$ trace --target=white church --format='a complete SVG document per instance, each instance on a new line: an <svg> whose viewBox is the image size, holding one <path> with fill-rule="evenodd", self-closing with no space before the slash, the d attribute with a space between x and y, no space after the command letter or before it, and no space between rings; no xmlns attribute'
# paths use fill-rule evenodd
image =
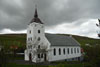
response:
<svg viewBox="0 0 100 67"><path fill-rule="evenodd" d="M27 31L27 43L25 53L25 61L29 61L37 63L42 62L50 62L55 61L70 60L79 60L79 59L81 56L81 49L80 45L73 37L69 36L59 35L53 34L49 34L45 33L45 30L44 23L39 19L37 11L37 9L36 7L34 17L30 23L28 24Z"/></svg>

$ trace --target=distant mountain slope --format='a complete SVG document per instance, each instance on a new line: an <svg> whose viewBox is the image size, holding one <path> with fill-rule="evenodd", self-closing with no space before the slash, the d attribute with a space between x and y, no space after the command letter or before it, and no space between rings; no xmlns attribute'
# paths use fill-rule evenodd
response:
<svg viewBox="0 0 100 67"><path fill-rule="evenodd" d="M0 44L6 46L8 48L12 45L17 45L19 47L25 47L26 43L26 34L2 34L4 35L0 35ZM95 45L96 44L100 44L100 39L94 39L86 37L79 36L73 35L71 36L76 39L81 45L82 46L84 46L86 44ZM58 34L56 35L61 35L70 36L68 34Z"/></svg>

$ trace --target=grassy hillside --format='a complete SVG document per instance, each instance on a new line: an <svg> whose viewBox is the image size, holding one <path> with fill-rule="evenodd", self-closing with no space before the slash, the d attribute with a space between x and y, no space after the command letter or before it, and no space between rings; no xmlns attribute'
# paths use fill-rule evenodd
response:
<svg viewBox="0 0 100 67"><path fill-rule="evenodd" d="M4 35L0 35L0 43L1 45L5 45L5 47L10 47L12 45L17 45L19 47L25 47L26 43L26 34L6 34ZM79 36L73 35L72 34L73 38L74 38L82 45L80 46L85 46L83 45L87 44L93 45L100 44L100 39L94 39L86 37ZM66 34L61 34L59 35L63 35L70 36Z"/></svg>
<svg viewBox="0 0 100 67"><path fill-rule="evenodd" d="M81 46L85 46L87 44L93 45L100 44L100 39L95 39L86 37L74 35L71 36L76 39L81 45ZM70 36L69 34L59 34L61 35Z"/></svg>
<svg viewBox="0 0 100 67"><path fill-rule="evenodd" d="M3 34L5 35L0 35L0 45L3 45L4 48L10 49L11 46L18 46L16 47L25 49L26 41L26 34Z"/></svg>
<svg viewBox="0 0 100 67"><path fill-rule="evenodd" d="M82 45L88 44L93 45L100 44L100 39L94 39L85 37L77 36L72 36Z"/></svg>

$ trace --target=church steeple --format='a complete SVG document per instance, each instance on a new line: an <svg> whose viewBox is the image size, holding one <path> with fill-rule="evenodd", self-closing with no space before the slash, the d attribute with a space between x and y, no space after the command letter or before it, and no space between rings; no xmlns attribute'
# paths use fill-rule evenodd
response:
<svg viewBox="0 0 100 67"><path fill-rule="evenodd" d="M35 10L34 17L30 23L36 22L37 23L43 24L39 18L38 19L37 7L36 5Z"/></svg>
<svg viewBox="0 0 100 67"><path fill-rule="evenodd" d="M37 7L36 5L35 10L35 12L34 17L37 18L38 18Z"/></svg>

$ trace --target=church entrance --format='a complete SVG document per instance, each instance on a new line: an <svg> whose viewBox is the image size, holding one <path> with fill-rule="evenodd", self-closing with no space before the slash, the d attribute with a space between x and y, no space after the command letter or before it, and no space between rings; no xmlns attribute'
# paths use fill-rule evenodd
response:
<svg viewBox="0 0 100 67"><path fill-rule="evenodd" d="M32 56L30 52L29 57L29 61L32 62Z"/></svg>
<svg viewBox="0 0 100 67"><path fill-rule="evenodd" d="M44 57L44 61L47 61L47 56L45 52Z"/></svg>

